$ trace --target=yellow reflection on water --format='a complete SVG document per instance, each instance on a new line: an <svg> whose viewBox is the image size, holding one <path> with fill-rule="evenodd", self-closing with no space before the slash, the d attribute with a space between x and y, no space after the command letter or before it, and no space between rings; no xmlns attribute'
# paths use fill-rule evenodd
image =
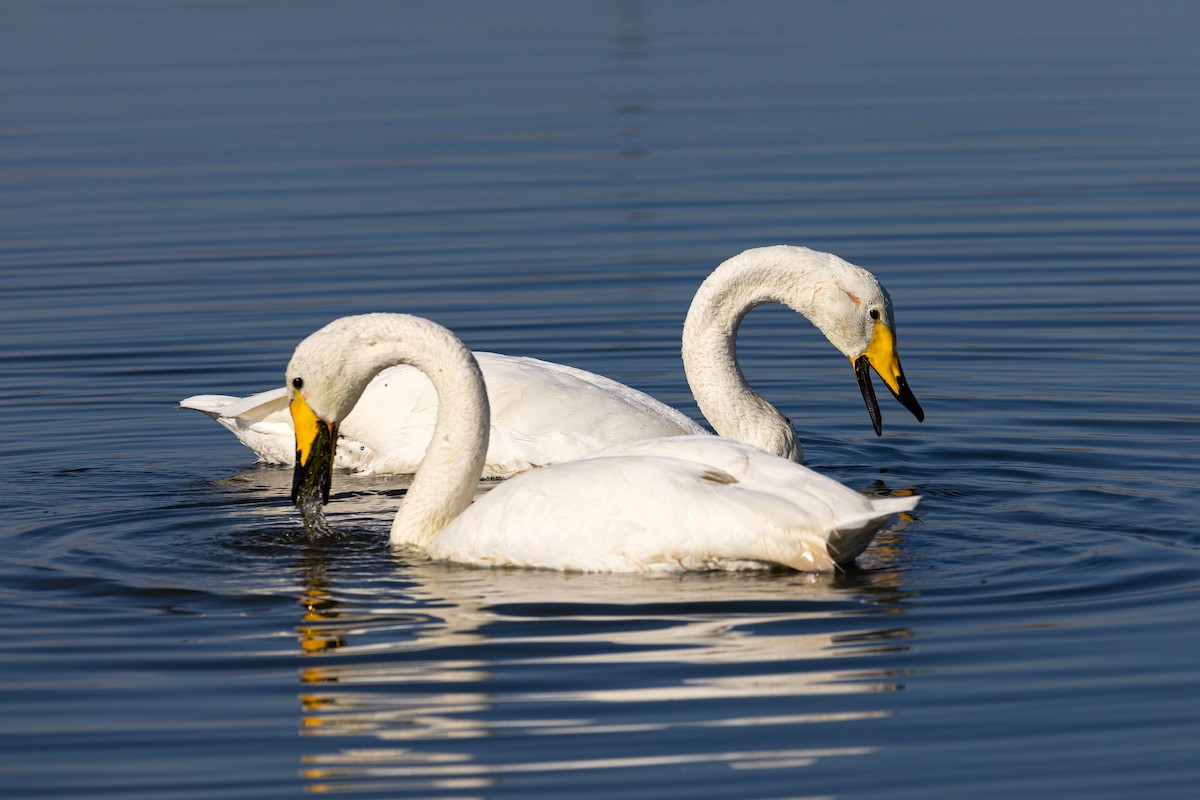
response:
<svg viewBox="0 0 1200 800"><path fill-rule="evenodd" d="M871 747L789 748L787 732L796 726L866 722L890 716L887 704L852 703L840 709L803 702L803 698L880 695L901 688L897 675L862 668L862 658L907 647L908 636L894 602L864 605L863 593L897 598L900 572L882 570L858 577L775 574L664 578L472 569L419 561L396 565L405 580L405 597L373 596L357 585L352 595L339 592L332 572L318 558L307 563L297 636L306 664L300 673L301 733L315 742L346 741L347 747L305 756L303 772L310 791L467 792L483 790L505 776L607 769L664 769L700 763L734 769L794 769L825 759L866 755ZM522 737L582 737L590 758L539 758L537 747L528 747L529 758L481 761L471 741ZM731 730L726 742L771 741L781 746L688 752L627 752L629 737L652 735L669 751L670 742L713 741L698 731ZM528 669L557 677L552 685L534 686L511 675ZM750 713L731 713L727 701L779 699ZM617 677L596 685L596 666ZM856 668L838 669L842 656L855 656ZM754 740L731 731L752 729ZM660 712L665 702L673 702L669 716Z"/></svg>

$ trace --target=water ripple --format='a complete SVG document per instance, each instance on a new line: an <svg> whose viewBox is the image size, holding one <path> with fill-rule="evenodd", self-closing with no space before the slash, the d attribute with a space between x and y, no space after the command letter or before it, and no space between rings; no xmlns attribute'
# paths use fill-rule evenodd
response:
<svg viewBox="0 0 1200 800"><path fill-rule="evenodd" d="M865 607L837 577L779 576L756 581L730 576L691 576L698 579L650 580L465 569L417 562L402 569L414 583L408 595L421 609L381 614L372 597L312 585L306 595L304 621L297 629L301 650L316 659L302 670L303 733L321 740L351 740L335 751L318 751L305 757L305 776L321 790L350 790L365 783L374 790L413 791L412 779L493 781L546 772L561 782L574 771L633 769L702 763L733 768L782 769L871 752L869 747L776 747L761 750L674 752L653 741L678 741L682 730L706 739L703 731L736 728L780 730L778 745L810 738L795 733L810 726L845 725L888 716L887 704L841 703L837 698L874 696L902 688L901 678L873 661L905 644L906 632L893 621L881 629L879 606ZM527 749L527 737L584 739L587 749L613 750L610 739L627 740L619 749L646 753L629 757L492 760L484 753L429 750L429 743L478 740ZM415 749L395 750L396 741L409 742ZM639 603L623 599L636 586Z"/></svg>

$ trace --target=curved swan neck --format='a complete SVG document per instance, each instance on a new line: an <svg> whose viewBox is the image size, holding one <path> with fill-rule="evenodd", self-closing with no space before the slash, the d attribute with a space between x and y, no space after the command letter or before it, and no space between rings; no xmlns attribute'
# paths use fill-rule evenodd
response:
<svg viewBox="0 0 1200 800"><path fill-rule="evenodd" d="M736 353L736 335L746 313L760 305L780 302L815 323L822 280L826 280L829 267L825 260L836 257L799 247L776 246L748 250L720 264L699 288L685 320L682 351L687 379L700 409L718 434L800 462L803 453L788 419L749 386L739 366Z"/></svg>
<svg viewBox="0 0 1200 800"><path fill-rule="evenodd" d="M443 527L471 504L484 465L490 426L490 410L481 372L473 355L451 332L431 321L403 314L370 314L336 320L313 337L314 345L304 357L329 377L330 391L320 397L308 396L308 403L326 419L343 420L372 379L383 369L399 364L409 364L427 376L437 393L438 406L432 439L393 523L390 538L393 544L410 543L425 547Z"/></svg>
<svg viewBox="0 0 1200 800"><path fill-rule="evenodd" d="M402 349L405 356L402 361L415 367L429 378L437 394L438 406L432 438L394 520L390 536L391 544L412 544L425 548L443 528L471 504L483 470L490 428L490 410L482 375L473 354L446 329L422 319L409 318L422 324L417 349L410 349L411 339ZM387 366L402 362L393 360Z"/></svg>

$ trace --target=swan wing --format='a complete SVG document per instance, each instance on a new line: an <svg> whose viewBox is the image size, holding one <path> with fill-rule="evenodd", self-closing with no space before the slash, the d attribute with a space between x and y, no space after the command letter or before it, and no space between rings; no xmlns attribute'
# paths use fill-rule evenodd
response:
<svg viewBox="0 0 1200 800"><path fill-rule="evenodd" d="M917 497L873 501L802 466L737 443L709 436L671 440L675 452L610 454L527 473L494 488L447 526L433 541L429 553L436 558L488 566L518 566L581 571L642 572L759 568L780 565L803 571L827 571L854 560L891 516L916 505ZM630 449L654 450L654 443L643 443ZM706 450L717 457L700 461Z"/></svg>
<svg viewBox="0 0 1200 800"><path fill-rule="evenodd" d="M286 390L280 388L242 398L222 395L196 395L180 401L179 408L201 411L228 430L245 446L255 452L261 462L290 465L294 459L295 446L291 420L287 407Z"/></svg>
<svg viewBox="0 0 1200 800"><path fill-rule="evenodd" d="M477 351L476 357L480 364L486 381L523 387L538 386L548 388L564 402L579 400L601 400L601 406L589 412L585 409L574 409L575 425L602 420L601 428L615 431L609 438L614 442L635 441L648 436L668 436L707 433L706 429L681 412L636 389L605 376L569 366L528 357L515 357ZM498 391L496 398L488 396L494 407L505 399ZM527 390L521 398L520 409L529 408Z"/></svg>
<svg viewBox="0 0 1200 800"><path fill-rule="evenodd" d="M736 440L711 435L674 437L622 443L605 449L600 455L616 455L677 458L719 469L737 477L742 484L758 487L772 487L772 491L795 502L811 505L822 502L831 508L855 508L866 499L840 482L808 468Z"/></svg>
<svg viewBox="0 0 1200 800"><path fill-rule="evenodd" d="M612 445L652 438L704 433L704 429L680 412L639 391L611 379L568 366L527 357L511 357L488 353L476 353L485 381L492 412L491 438L485 468L496 474L509 475L535 467L587 458Z"/></svg>
<svg viewBox="0 0 1200 800"><path fill-rule="evenodd" d="M641 392L601 376L559 364L528 358L483 352L475 354L484 377L491 410L492 424L484 470L485 477L505 477L533 468L586 458L613 444L647 438L699 433L704 430L684 415ZM418 467L432 436L439 401L428 378L413 366L401 365L382 371L370 384L339 429L342 434L363 443L375 454L364 471L386 474L411 473Z"/></svg>
<svg viewBox="0 0 1200 800"><path fill-rule="evenodd" d="M179 401L178 408L199 411L215 419L220 416L227 407L241 399L236 397L223 395L195 395Z"/></svg>

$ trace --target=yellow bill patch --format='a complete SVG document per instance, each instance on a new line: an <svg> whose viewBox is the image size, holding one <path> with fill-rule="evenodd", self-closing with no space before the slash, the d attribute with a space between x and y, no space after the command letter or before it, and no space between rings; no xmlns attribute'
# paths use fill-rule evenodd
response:
<svg viewBox="0 0 1200 800"><path fill-rule="evenodd" d="M894 393L900 393L900 381L903 375L896 347L896 340L893 331L881 321L876 321L870 342L865 353L872 367Z"/></svg>
<svg viewBox="0 0 1200 800"><path fill-rule="evenodd" d="M294 425L296 444L297 460L300 465L307 465L311 456L314 445L318 438L319 426L324 425L329 428L327 424L322 422L311 409L301 393L296 391L290 405L290 410Z"/></svg>

